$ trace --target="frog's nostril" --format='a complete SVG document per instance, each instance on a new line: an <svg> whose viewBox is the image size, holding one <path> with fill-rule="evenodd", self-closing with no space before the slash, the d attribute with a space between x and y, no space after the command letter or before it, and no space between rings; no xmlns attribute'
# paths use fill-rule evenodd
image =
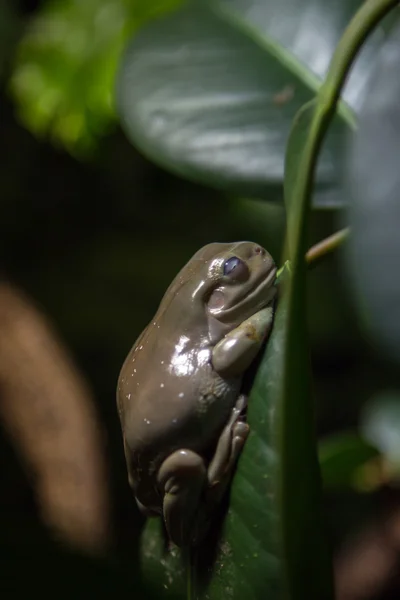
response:
<svg viewBox="0 0 400 600"><path fill-rule="evenodd" d="M263 255L265 254L265 250L260 246L256 246L254 249L255 254Z"/></svg>

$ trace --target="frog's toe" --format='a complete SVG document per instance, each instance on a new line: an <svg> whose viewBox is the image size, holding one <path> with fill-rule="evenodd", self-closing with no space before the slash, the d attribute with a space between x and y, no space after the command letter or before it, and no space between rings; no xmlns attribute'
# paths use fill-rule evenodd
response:
<svg viewBox="0 0 400 600"><path fill-rule="evenodd" d="M249 434L250 430L249 425L242 421L238 421L234 426L232 432L232 440L231 453L227 470L230 470L235 464L241 452Z"/></svg>
<svg viewBox="0 0 400 600"><path fill-rule="evenodd" d="M236 413L238 418L247 410L248 400L248 398L246 394L240 394L236 402L235 408L234 410Z"/></svg>

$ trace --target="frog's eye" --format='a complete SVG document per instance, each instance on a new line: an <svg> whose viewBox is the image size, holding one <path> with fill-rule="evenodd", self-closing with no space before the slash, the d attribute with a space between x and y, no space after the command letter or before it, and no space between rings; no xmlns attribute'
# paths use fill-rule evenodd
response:
<svg viewBox="0 0 400 600"><path fill-rule="evenodd" d="M248 269L245 263L240 259L236 257L231 257L225 261L224 265L223 270L224 275L229 276L235 279L246 279L248 276Z"/></svg>

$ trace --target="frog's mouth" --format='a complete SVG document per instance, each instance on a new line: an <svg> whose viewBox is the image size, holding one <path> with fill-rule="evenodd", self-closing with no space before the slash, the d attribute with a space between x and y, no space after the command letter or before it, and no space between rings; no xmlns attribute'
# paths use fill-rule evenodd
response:
<svg viewBox="0 0 400 600"><path fill-rule="evenodd" d="M274 298L277 292L277 288L273 285L276 275L277 270L274 266L268 273L266 277L264 272L252 285L253 289L248 293L246 288L237 303L233 298L234 305L214 309L210 308L210 313L221 322L232 321L239 317L243 320L270 304Z"/></svg>

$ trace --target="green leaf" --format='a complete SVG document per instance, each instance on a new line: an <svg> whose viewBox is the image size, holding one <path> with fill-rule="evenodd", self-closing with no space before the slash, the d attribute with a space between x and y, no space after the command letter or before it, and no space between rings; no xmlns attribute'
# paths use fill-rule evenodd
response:
<svg viewBox="0 0 400 600"><path fill-rule="evenodd" d="M110 130L115 121L114 96L114 80L121 52L128 37L147 20L165 12L178 5L181 0L65 0L54 2L48 1L28 25L27 30L20 43L10 84L10 88L16 102L17 115L26 127L39 136L50 136L55 142L64 146L72 153L82 157L94 153L99 138Z"/></svg>
<svg viewBox="0 0 400 600"><path fill-rule="evenodd" d="M351 280L364 326L374 342L378 342L388 356L400 362L400 280L398 276L398 261L400 254L400 204L399 200L400 174L398 159L400 152L400 79L399 75L400 55L400 22L380 52L361 113L359 130L352 142L348 164L348 190L350 202L348 217L352 232L348 246L347 258Z"/></svg>
<svg viewBox="0 0 400 600"><path fill-rule="evenodd" d="M380 454L376 447L370 444L358 434L354 432L340 432L327 437L319 442L319 460L324 487L328 489L348 488L353 485L356 471L366 463Z"/></svg>
<svg viewBox="0 0 400 600"><path fill-rule="evenodd" d="M287 325L285 337L284 362L281 372L282 380L282 394L281 489L283 542L289 597L293 600L304 598L304 589L310 599L333 598L333 580L331 560L328 550L322 513L321 480L318 463L314 425L314 412L308 344L306 285L307 271L305 257L307 238L307 224L311 201L311 182L319 147L314 145L317 139L322 140L322 132L314 127L315 116L318 112L318 103L314 99L301 109L296 117L288 142L285 165L285 202L287 211L288 243L291 277L288 281L287 298ZM304 552L304 539L310 551Z"/></svg>
<svg viewBox="0 0 400 600"><path fill-rule="evenodd" d="M297 110L316 93L343 28L356 8L362 3L358 0L329 3L313 0L253 0L191 2L182 9L145 27L136 35L125 56L119 78L118 106L123 125L133 143L155 162L186 177L238 193L280 200L285 148L291 122ZM351 110L342 104L339 118L332 131L319 165L318 189L313 204L326 207L343 205L345 195L337 189L344 136L348 123L354 123ZM366 77L376 45L380 40L379 35L358 62L347 88L346 98L356 107L363 92Z"/></svg>

